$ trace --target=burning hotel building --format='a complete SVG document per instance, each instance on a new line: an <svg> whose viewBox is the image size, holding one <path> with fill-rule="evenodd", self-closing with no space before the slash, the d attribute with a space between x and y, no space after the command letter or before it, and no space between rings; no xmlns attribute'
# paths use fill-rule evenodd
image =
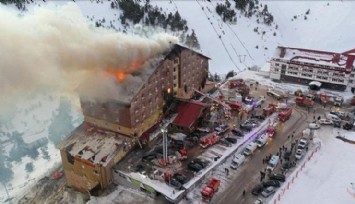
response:
<svg viewBox="0 0 355 204"><path fill-rule="evenodd" d="M209 58L188 48L175 44L171 49L162 56L158 56L150 63L148 68L137 69L137 73L131 73L132 76L138 76L140 80L128 84L124 89L125 91L120 100L114 100L103 102L86 100L81 96L81 105L83 112L85 121L71 133L72 134L59 145L63 166L68 186L73 187L83 192L90 192L97 189L104 189L112 182L113 178L111 168L123 158L130 150L136 142L137 137L142 137L143 133L159 122L162 118L166 102L169 98L190 99L196 90L203 90L208 74L208 62ZM118 73L116 77L119 80L126 80L124 74ZM152 138L140 138L148 142Z"/></svg>

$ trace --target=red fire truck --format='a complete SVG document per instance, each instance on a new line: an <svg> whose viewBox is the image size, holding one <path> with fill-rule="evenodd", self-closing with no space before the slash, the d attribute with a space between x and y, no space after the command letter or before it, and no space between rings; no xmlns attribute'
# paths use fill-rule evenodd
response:
<svg viewBox="0 0 355 204"><path fill-rule="evenodd" d="M202 201L205 202L210 202L216 192L217 192L221 182L220 180L216 178L212 178L208 183L207 186L202 189L201 193L202 197Z"/></svg>
<svg viewBox="0 0 355 204"><path fill-rule="evenodd" d="M273 113L275 112L275 106L277 105L273 104L268 104L268 106L263 109L263 115L267 117L268 116L269 116Z"/></svg>
<svg viewBox="0 0 355 204"><path fill-rule="evenodd" d="M283 122L287 121L290 117L292 113L292 109L293 108L289 107L285 109L279 113L279 120Z"/></svg>
<svg viewBox="0 0 355 204"><path fill-rule="evenodd" d="M211 134L201 138L200 141L200 146L203 148L207 148L207 147L212 145L216 143L220 140L220 137L218 136L214 133Z"/></svg>

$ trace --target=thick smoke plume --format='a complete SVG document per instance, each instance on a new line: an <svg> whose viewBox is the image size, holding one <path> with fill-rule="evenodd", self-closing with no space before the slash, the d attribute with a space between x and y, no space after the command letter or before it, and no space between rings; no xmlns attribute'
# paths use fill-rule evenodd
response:
<svg viewBox="0 0 355 204"><path fill-rule="evenodd" d="M73 2L59 7L39 7L19 16L17 11L11 10L0 5L0 93L2 97L0 108L4 108L4 104L11 104L15 98L44 86L57 87L63 90L74 90L82 81L101 79L95 82L95 86L89 86L90 90L83 90L87 96L100 97L94 95L105 91L114 91L117 84L112 82L112 77L103 77L102 71L107 69L122 70L127 73L131 73L138 63L143 65L147 60L168 50L172 44L177 43L177 38L167 34L157 34L150 37L143 37L131 36L121 33L96 28L85 19L77 6ZM103 97L112 95L106 92ZM93 90L98 86L98 90Z"/></svg>

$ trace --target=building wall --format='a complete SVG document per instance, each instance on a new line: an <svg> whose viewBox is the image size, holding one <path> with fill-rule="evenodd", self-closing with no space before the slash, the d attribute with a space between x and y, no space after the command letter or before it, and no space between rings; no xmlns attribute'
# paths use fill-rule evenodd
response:
<svg viewBox="0 0 355 204"><path fill-rule="evenodd" d="M344 68L334 67L316 64L297 62L284 61L279 59L271 59L270 74L270 78L279 80L284 81L290 81L298 83L307 83L311 81L317 81L322 82L323 86L332 89L341 90L345 90L346 87L351 79L355 86L355 75L350 75L348 70ZM352 76L352 79L349 78Z"/></svg>
<svg viewBox="0 0 355 204"><path fill-rule="evenodd" d="M106 182L102 180L101 173L102 169L88 161L84 161L79 158L75 157L71 157L68 153L63 150L60 151L61 154L62 162L65 174L67 185L77 189L82 192L88 192L98 184L102 188ZM74 162L70 162L70 160Z"/></svg>
<svg viewBox="0 0 355 204"><path fill-rule="evenodd" d="M87 116L100 120L106 121L112 123L128 128L132 127L131 126L130 117L130 108L129 104L125 104L114 102L109 102L103 103L97 102L85 101L81 100L81 105L83 112L84 115Z"/></svg>
<svg viewBox="0 0 355 204"><path fill-rule="evenodd" d="M206 58L197 53L191 50L185 49L181 51L180 62L179 79L177 97L180 98L190 98L194 93L193 89L202 90L202 84L208 76L208 58Z"/></svg>
<svg viewBox="0 0 355 204"><path fill-rule="evenodd" d="M114 157L110 158L106 166L98 165L91 162L87 160L81 159L78 157L71 157L65 150L61 149L60 152L63 166L67 183L67 185L72 187L82 192L86 193L98 185L98 188L101 189L107 188L109 184L113 181L112 167L120 161L127 153L124 149L120 149L120 150L114 153ZM70 162L70 160L74 162Z"/></svg>
<svg viewBox="0 0 355 204"><path fill-rule="evenodd" d="M202 90L202 84L208 76L208 58L205 57L191 50L177 46L171 51L148 79L147 81L132 99L131 104L105 103L98 103L81 101L83 112L85 116L85 121L106 129L112 130L128 136L136 134L139 136L157 122L162 114L162 110L165 103L164 98L164 94L171 94L178 98L191 98L194 88L198 90Z"/></svg>

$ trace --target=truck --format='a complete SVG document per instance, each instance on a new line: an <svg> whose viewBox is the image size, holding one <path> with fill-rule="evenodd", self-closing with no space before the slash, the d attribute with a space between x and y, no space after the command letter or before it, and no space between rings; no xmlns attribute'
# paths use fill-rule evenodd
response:
<svg viewBox="0 0 355 204"><path fill-rule="evenodd" d="M295 101L297 105L307 107L313 107L314 103L314 102L311 98L305 97L296 97Z"/></svg>
<svg viewBox="0 0 355 204"><path fill-rule="evenodd" d="M289 107L285 109L279 113L279 120L283 122L287 121L290 117L292 113L292 109L293 108Z"/></svg>
<svg viewBox="0 0 355 204"><path fill-rule="evenodd" d="M341 107L344 101L343 97L342 96L338 96L334 98L334 106L336 106Z"/></svg>
<svg viewBox="0 0 355 204"><path fill-rule="evenodd" d="M221 182L220 180L216 178L213 178L208 182L207 186L203 188L201 192L202 200L204 202L210 202L216 192L217 192Z"/></svg>
<svg viewBox="0 0 355 204"><path fill-rule="evenodd" d="M323 105L325 105L329 102L329 98L328 98L327 94L323 93L320 93L319 97L320 101Z"/></svg>
<svg viewBox="0 0 355 204"><path fill-rule="evenodd" d="M278 100L285 99L283 98L288 98L288 94L284 91L280 90L282 89L273 88L269 88L267 91L267 94L268 96L276 98Z"/></svg>
<svg viewBox="0 0 355 204"><path fill-rule="evenodd" d="M200 139L200 146L203 148L207 148L207 147L212 145L216 143L220 140L220 137L213 133L212 134L205 136Z"/></svg>
<svg viewBox="0 0 355 204"><path fill-rule="evenodd" d="M235 110L240 111L242 109L242 105L236 101L235 102L231 101L226 101L226 104L229 105L232 110Z"/></svg>
<svg viewBox="0 0 355 204"><path fill-rule="evenodd" d="M259 148L263 146L267 143L268 139L268 135L266 134L264 134L260 136L255 142Z"/></svg>
<svg viewBox="0 0 355 204"><path fill-rule="evenodd" d="M263 115L266 117L270 116L273 112L274 113L276 108L274 107L277 105L273 104L268 104L268 106L264 108L263 109Z"/></svg>
<svg viewBox="0 0 355 204"><path fill-rule="evenodd" d="M251 142L251 143L247 145L248 146L244 149L243 153L245 156L249 156L249 155L253 154L253 153L257 148L258 147L256 143L255 142Z"/></svg>
<svg viewBox="0 0 355 204"><path fill-rule="evenodd" d="M267 167L267 171L268 169L270 172L274 170L274 169L277 165L279 162L280 157L276 155L273 155L270 160Z"/></svg>
<svg viewBox="0 0 355 204"><path fill-rule="evenodd" d="M229 89L238 88L236 87L244 86L245 84L244 80L242 79L237 79L233 80L230 80L229 83Z"/></svg>
<svg viewBox="0 0 355 204"><path fill-rule="evenodd" d="M243 154L236 154L238 155L234 155L232 161L231 166L229 166L233 169L236 169L243 164L246 158Z"/></svg>

